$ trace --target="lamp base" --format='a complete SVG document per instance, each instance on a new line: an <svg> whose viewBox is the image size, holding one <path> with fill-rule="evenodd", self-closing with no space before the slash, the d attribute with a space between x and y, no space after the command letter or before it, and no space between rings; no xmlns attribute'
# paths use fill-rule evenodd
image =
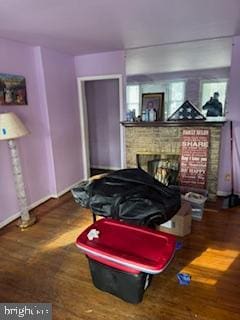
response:
<svg viewBox="0 0 240 320"><path fill-rule="evenodd" d="M31 226L36 223L37 219L36 216L31 216L30 219L25 221L20 218L21 219L17 222L17 226L21 229L25 229Z"/></svg>

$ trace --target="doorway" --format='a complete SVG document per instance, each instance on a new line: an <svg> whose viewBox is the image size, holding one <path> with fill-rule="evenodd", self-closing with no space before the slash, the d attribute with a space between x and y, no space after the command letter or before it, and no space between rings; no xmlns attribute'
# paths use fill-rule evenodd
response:
<svg viewBox="0 0 240 320"><path fill-rule="evenodd" d="M100 173L119 169L124 167L123 129L120 124L123 119L123 94L122 75L109 75L105 76L101 76L78 78L78 86L81 133L82 149L83 171L84 179L88 179L92 175Z"/></svg>

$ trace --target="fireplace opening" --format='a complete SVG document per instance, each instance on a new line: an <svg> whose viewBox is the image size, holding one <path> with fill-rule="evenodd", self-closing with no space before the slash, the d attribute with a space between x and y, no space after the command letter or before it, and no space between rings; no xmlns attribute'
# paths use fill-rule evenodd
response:
<svg viewBox="0 0 240 320"><path fill-rule="evenodd" d="M137 154L137 166L147 172L160 182L168 186L169 185L178 185L179 183L179 170L180 166L179 161L179 155L175 155L163 154L162 155L156 154Z"/></svg>

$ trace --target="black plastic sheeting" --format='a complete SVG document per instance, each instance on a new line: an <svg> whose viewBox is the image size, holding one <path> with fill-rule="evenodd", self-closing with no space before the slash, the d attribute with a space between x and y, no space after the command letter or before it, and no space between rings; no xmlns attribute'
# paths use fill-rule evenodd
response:
<svg viewBox="0 0 240 320"><path fill-rule="evenodd" d="M181 205L181 199L180 192L164 185L155 179L150 175L141 169L125 169L117 171L97 180L85 181L77 187L72 189L72 193L76 202L85 207L90 208L94 214L105 217L122 220L139 225L151 226L155 224L161 224L171 219L179 209Z"/></svg>

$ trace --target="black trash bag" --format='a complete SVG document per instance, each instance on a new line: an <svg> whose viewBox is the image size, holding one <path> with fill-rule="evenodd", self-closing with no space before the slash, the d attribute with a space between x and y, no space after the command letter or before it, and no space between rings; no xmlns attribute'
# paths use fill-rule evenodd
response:
<svg viewBox="0 0 240 320"><path fill-rule="evenodd" d="M173 217L179 209L181 205L181 198L180 193L164 185L155 179L150 175L141 169L123 169L110 174L98 180L95 180L90 183L87 191L89 198L88 204L94 214L102 216L126 221L133 224L151 226L163 223L167 221Z"/></svg>
<svg viewBox="0 0 240 320"><path fill-rule="evenodd" d="M76 203L80 204L81 206L85 208L89 208L89 186L91 183L90 179L85 181L82 181L78 186L71 189L72 194Z"/></svg>

